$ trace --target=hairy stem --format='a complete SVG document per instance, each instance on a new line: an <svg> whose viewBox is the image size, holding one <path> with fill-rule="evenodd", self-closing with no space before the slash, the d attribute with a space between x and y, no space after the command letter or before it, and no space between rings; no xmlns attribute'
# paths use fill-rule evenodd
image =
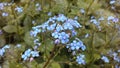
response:
<svg viewBox="0 0 120 68"><path fill-rule="evenodd" d="M54 57L57 46L55 45L50 56L44 65L43 68L46 68L50 62L50 60Z"/></svg>

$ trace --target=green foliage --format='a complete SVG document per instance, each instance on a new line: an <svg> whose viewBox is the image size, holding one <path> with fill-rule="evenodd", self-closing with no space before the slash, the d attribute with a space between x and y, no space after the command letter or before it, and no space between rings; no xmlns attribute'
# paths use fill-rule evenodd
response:
<svg viewBox="0 0 120 68"><path fill-rule="evenodd" d="M30 0L17 0L19 1L15 1L9 6L5 6L4 10L0 10L0 28L3 32L0 36L0 45L1 49L4 45L8 44L12 45L10 49L6 50L5 56L1 57L0 55L0 58L4 58L4 62L2 64L3 68L43 68L45 64L49 59L50 57L50 60L47 67L50 68L102 68L113 68L115 63L110 60L112 62L105 64L107 63L102 62L101 57L103 55L107 55L108 57L108 52L110 49L114 51L117 51L120 47L120 32L119 30L120 26L120 22L115 23L115 22L110 21L110 24L108 24L108 20L106 19L110 16L113 16L117 18L119 18L120 17L119 13L119 9L113 10L112 11L110 7L114 5L110 5L108 0L102 0L104 1L96 0ZM77 33L78 32L76 37L80 38L84 43L85 44L87 49L83 52L80 50L77 52L76 50L76 55L83 54L85 54L86 65L80 65L75 62L76 56L72 55L72 51L66 48L65 45L59 44L61 45L55 45L53 41L55 39L51 38L50 32L40 33L38 36L38 38L41 43L40 47L38 47L38 51L40 52L40 57L35 58L30 63L30 60L24 61L22 60L21 56L27 48L34 48L35 44L34 43L35 38L31 37L30 35L30 31L32 28L34 26L42 24L50 17L59 14L59 13L63 13L64 14L68 17L73 19L76 15L78 18L78 20L82 26L80 29L77 29ZM101 20L99 25L101 26L101 30L100 31L97 24L97 27L94 23L90 22L91 16L95 16L96 21L97 19L98 21L100 17L104 17L105 20ZM19 6L23 7L23 11L22 13L18 13L15 9L18 5ZM36 10L36 4L39 3L41 7L41 10ZM6 12L10 15L6 16L2 16L2 12ZM81 13L79 9L84 9L86 13ZM115 8L119 7L119 3L115 3L117 4L114 4ZM20 49L16 47L19 42L21 45ZM10 4L10 0L4 0L1 2L9 2ZM51 16L46 15L50 12L53 12ZM89 35L86 39L85 36L86 34L90 34ZM56 46L56 49L54 49L54 46ZM72 39L70 41L74 39L72 37ZM34 23L31 22L35 21L34 22Z"/></svg>

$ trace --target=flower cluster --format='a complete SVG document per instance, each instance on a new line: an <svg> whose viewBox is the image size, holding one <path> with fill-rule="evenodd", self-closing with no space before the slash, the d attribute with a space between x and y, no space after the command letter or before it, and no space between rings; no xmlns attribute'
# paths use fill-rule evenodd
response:
<svg viewBox="0 0 120 68"><path fill-rule="evenodd" d="M67 30L70 30L72 34L70 35L75 36L77 34L75 30L73 29L76 28L82 27L77 20L70 19L68 18L63 14L59 14L58 16L51 17L48 19L49 20L44 23L40 25L33 27L32 26L32 31L30 32L31 36L32 36L36 37L38 33L48 31L53 31L53 33L51 34L53 38L58 39L59 39L62 44L67 44L65 43L69 42L69 37L70 37L68 33L64 32Z"/></svg>
<svg viewBox="0 0 120 68"><path fill-rule="evenodd" d="M81 54L78 56L77 57L76 62L79 64L85 64L86 63L85 60L85 55Z"/></svg>
<svg viewBox="0 0 120 68"><path fill-rule="evenodd" d="M9 45L5 45L4 47L0 49L0 56L3 56L5 52L6 48L7 49L11 47Z"/></svg>
<svg viewBox="0 0 120 68"><path fill-rule="evenodd" d="M59 32L56 32L52 33L52 36L55 38L60 40L62 44L65 44L69 42L69 35L64 32L58 33Z"/></svg>
<svg viewBox="0 0 120 68"><path fill-rule="evenodd" d="M57 16L51 17L48 19L49 20L40 25L33 27L32 28L31 35L35 37L35 35L36 37L38 33L48 31L55 31L59 32L65 30L63 31L68 30L74 31L74 27L77 28L82 27L77 20L70 19L65 16L63 15L65 14L60 14Z"/></svg>
<svg viewBox="0 0 120 68"><path fill-rule="evenodd" d="M74 19L68 18L63 14L59 14L56 16L50 17L47 21L40 25L39 25L32 27L32 29L30 33L30 35L36 38L37 38L37 34L41 33L42 32L46 32L48 31L49 32L50 30L51 34L51 35L54 39L54 43L57 44L61 43L62 44L67 45L65 46L73 51L78 50L80 49L84 51L86 48L86 47L83 43L82 41L77 38L76 39L75 41L74 39L72 43L69 43L71 37L73 37L77 35L77 33L75 29L75 28L79 28L82 27L78 21L77 22L78 17L77 17ZM81 56L77 56L76 62L77 60L78 64L85 64L84 55L79 55ZM35 42L39 40L37 39L35 40L33 41ZM35 48L36 50L36 45ZM26 57L25 58L26 60Z"/></svg>
<svg viewBox="0 0 120 68"><path fill-rule="evenodd" d="M39 57L39 52L37 51L32 51L31 49L27 49L29 50L26 50L22 56L23 61L24 60L27 60L28 58L33 57L34 58L35 57Z"/></svg>
<svg viewBox="0 0 120 68"><path fill-rule="evenodd" d="M73 40L73 42L69 44L67 44L67 48L71 49L72 50L79 50L80 48L84 51L86 48L86 47L81 40Z"/></svg>
<svg viewBox="0 0 120 68"><path fill-rule="evenodd" d="M116 52L115 52L111 50L110 50L108 54L111 56L109 57L112 57L115 62L120 63L120 55L119 57L120 50L119 50Z"/></svg>

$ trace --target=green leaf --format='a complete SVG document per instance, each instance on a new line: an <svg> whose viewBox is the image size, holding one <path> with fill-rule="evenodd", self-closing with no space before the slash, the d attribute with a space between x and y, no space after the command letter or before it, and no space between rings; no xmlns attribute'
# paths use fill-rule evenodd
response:
<svg viewBox="0 0 120 68"><path fill-rule="evenodd" d="M51 68L61 68L59 63L55 62L54 61L51 65Z"/></svg>
<svg viewBox="0 0 120 68"><path fill-rule="evenodd" d="M14 62L9 62L9 68L23 68L22 64L21 64Z"/></svg>
<svg viewBox="0 0 120 68"><path fill-rule="evenodd" d="M25 43L28 45L33 46L34 45L34 41L33 43L34 39L34 38L30 36L30 32L26 32L24 38Z"/></svg>
<svg viewBox="0 0 120 68"><path fill-rule="evenodd" d="M3 26L3 30L8 33L12 33L17 32L17 30L16 26L12 25L8 25L4 27Z"/></svg>
<svg viewBox="0 0 120 68"><path fill-rule="evenodd" d="M6 42L5 40L5 36L4 35L0 35L0 47L4 46Z"/></svg>

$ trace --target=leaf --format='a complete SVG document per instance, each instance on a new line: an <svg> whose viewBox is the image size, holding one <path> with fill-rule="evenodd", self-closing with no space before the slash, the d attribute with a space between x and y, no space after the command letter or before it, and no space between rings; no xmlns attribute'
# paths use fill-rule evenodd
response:
<svg viewBox="0 0 120 68"><path fill-rule="evenodd" d="M3 26L3 30L8 33L12 33L17 32L17 30L16 26L12 25L8 25L4 27Z"/></svg>
<svg viewBox="0 0 120 68"><path fill-rule="evenodd" d="M25 43L28 45L33 46L34 45L34 41L33 43L34 39L34 38L30 36L30 32L26 32L24 38Z"/></svg>
<svg viewBox="0 0 120 68"><path fill-rule="evenodd" d="M21 64L14 62L9 62L9 68L23 68L22 64Z"/></svg>
<svg viewBox="0 0 120 68"><path fill-rule="evenodd" d="M0 47L4 46L6 42L5 39L4 35L0 35Z"/></svg>
<svg viewBox="0 0 120 68"><path fill-rule="evenodd" d="M55 62L54 61L51 65L51 68L61 68L59 63Z"/></svg>

